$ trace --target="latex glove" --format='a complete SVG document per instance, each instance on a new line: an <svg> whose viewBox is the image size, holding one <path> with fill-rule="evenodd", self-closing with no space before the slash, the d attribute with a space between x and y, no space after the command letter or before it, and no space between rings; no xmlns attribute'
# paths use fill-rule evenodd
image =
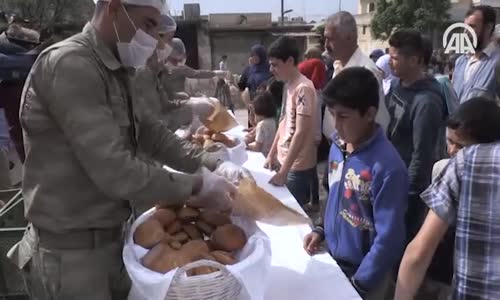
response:
<svg viewBox="0 0 500 300"><path fill-rule="evenodd" d="M192 199L187 203L194 206L212 210L223 211L230 211L232 207L232 198L236 193L236 187L224 178L211 172L207 169L203 167L201 173L203 180L202 187L199 193L192 198Z"/></svg>
<svg viewBox="0 0 500 300"><path fill-rule="evenodd" d="M234 184L238 184L241 179L248 178L254 181L255 181L251 173L247 169L233 163L229 161L227 161L218 166L214 173L218 175L222 176L227 179Z"/></svg>
<svg viewBox="0 0 500 300"><path fill-rule="evenodd" d="M214 143L207 148L205 149L206 155L207 156L208 156L210 160L218 160L224 162L228 161L230 160L230 156L229 152L227 148L224 144L220 143Z"/></svg>
<svg viewBox="0 0 500 300"><path fill-rule="evenodd" d="M206 119L212 115L214 113L215 109L215 104L212 99L206 98L189 98L191 99L187 101L187 105L191 107L192 110L195 117L197 116L198 117L202 120Z"/></svg>

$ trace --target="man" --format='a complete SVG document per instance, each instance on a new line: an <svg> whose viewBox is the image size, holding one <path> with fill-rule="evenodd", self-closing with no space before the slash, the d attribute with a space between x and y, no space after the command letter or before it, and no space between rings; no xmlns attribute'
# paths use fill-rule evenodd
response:
<svg viewBox="0 0 500 300"><path fill-rule="evenodd" d="M421 35L416 30L399 30L393 34L389 40L391 61L391 67L397 79L393 81L390 92L387 96L386 102L391 117L391 121L388 128L388 136L408 168L410 184L408 211L407 215L408 237L412 238L419 229L426 210L418 195L430 184L433 164L439 159L437 146L440 135L439 130L444 123L446 107L444 98L439 84L434 78L426 76L423 71L424 53L424 46Z"/></svg>
<svg viewBox="0 0 500 300"><path fill-rule="evenodd" d="M500 90L496 78L500 76L500 49L492 41L496 17L495 11L491 6L481 5L472 8L467 12L464 23L472 27L477 37L478 42L475 48L475 53L463 54L456 62L453 77L453 85L461 103L462 103L474 97L485 97L494 101L500 94Z"/></svg>
<svg viewBox="0 0 500 300"><path fill-rule="evenodd" d="M130 71L144 65L157 47L159 17L165 0L106 0L97 2L93 20L85 26L83 32L49 48L40 55L28 78L23 95L20 116L25 138L26 152L23 186L26 216L30 223L23 239L9 252L9 256L23 271L31 299L126 299L130 287L121 258L122 230L136 203L165 206L182 204L193 195L198 204L206 207L230 208L227 194L234 192L234 186L203 168L201 176L167 172L162 168L146 163L135 155L139 145L158 161L184 172L195 172L200 166L202 153L195 151L188 153L181 151L182 145L162 123L155 120L139 120L131 94Z"/></svg>
<svg viewBox="0 0 500 300"><path fill-rule="evenodd" d="M270 183L277 186L286 185L299 204L305 205L310 201L312 183L316 173L317 153L316 133L320 129L316 127L319 114L315 87L311 81L301 74L298 68L299 58L299 50L297 42L293 39L288 37L281 37L270 46L269 55L270 68L276 79L286 82L284 110L277 133L265 164L265 168L274 169L278 171L271 179Z"/></svg>
<svg viewBox="0 0 500 300"><path fill-rule="evenodd" d="M358 45L357 25L355 19L349 12L341 11L329 17L326 22L324 34L325 40L325 48L327 49L329 56L335 60L334 65L334 77L340 73L344 69L351 67L364 67L372 71L379 81L380 89L380 102L376 121L385 129L389 123L389 117L384 100L384 94L382 86L382 74L372 60L362 52ZM323 133L329 140L334 132L335 125L331 113L326 109L323 124Z"/></svg>
<svg viewBox="0 0 500 300"><path fill-rule="evenodd" d="M227 61L228 57L227 55L222 55L221 60L221 62L219 64L219 70L222 71L228 71Z"/></svg>
<svg viewBox="0 0 500 300"><path fill-rule="evenodd" d="M147 66L138 69L136 73L135 78L136 97L146 113L142 116L147 118L154 116L166 123L170 130L174 132L183 126L191 124L195 114L193 111L193 101L189 102L176 99L173 89L170 72L166 65L168 58L172 53L173 49L171 45L173 40L176 28L175 21L169 15L161 15L159 34L160 38L158 44L156 52L148 61Z"/></svg>
<svg viewBox="0 0 500 300"><path fill-rule="evenodd" d="M424 224L416 237L407 247L400 267L395 298L399 300L414 299L422 283L430 263L439 245L449 228L456 234L454 252L447 255L454 258L454 272L451 299L500 299L500 286L498 280L500 273L498 266L500 259L500 222L497 216L500 211L500 188L498 179L499 173L498 169L500 145L500 108L490 100L483 98L474 98L462 104L455 115L450 119L449 126L454 131L453 148L464 146L438 176L433 184L422 194L422 198L430 209Z"/></svg>

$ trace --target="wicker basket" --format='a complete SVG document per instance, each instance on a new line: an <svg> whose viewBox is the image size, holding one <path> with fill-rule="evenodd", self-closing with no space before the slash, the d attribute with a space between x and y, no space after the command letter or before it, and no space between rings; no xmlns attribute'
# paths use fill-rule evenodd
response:
<svg viewBox="0 0 500 300"><path fill-rule="evenodd" d="M234 275L229 272L224 265L213 261L206 260L202 260L188 264L185 266L178 269L173 278L172 283L168 291L166 299L171 300L236 300L242 289L241 285ZM190 277L186 275L188 271L201 266L206 266L218 269L219 271L210 274Z"/></svg>

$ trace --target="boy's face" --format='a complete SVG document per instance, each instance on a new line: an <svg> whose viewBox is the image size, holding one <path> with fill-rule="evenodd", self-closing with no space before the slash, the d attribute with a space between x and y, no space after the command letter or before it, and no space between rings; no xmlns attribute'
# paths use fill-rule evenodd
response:
<svg viewBox="0 0 500 300"><path fill-rule="evenodd" d="M407 75L409 73L420 68L419 65L417 56L409 56L409 57L405 55L400 53L399 49L392 47L389 48L390 60L390 67L393 72L394 76L404 79Z"/></svg>
<svg viewBox="0 0 500 300"><path fill-rule="evenodd" d="M377 111L375 107L371 107L363 116L358 110L356 110L339 104L328 108L335 120L335 127L339 136L344 142L356 145L358 145L363 142L371 131L372 128L375 121L375 116Z"/></svg>
<svg viewBox="0 0 500 300"><path fill-rule="evenodd" d="M474 141L467 136L468 135L463 132L464 131L459 129L455 130L450 128L447 128L446 134L447 138L447 146L448 154L453 157L454 156L463 148L467 146L469 146L475 143Z"/></svg>
<svg viewBox="0 0 500 300"><path fill-rule="evenodd" d="M271 57L269 60L270 68L270 70L277 79L283 81L288 81L289 74L290 74L292 70L295 66L293 60L293 58L289 58L285 61L284 61L280 59Z"/></svg>

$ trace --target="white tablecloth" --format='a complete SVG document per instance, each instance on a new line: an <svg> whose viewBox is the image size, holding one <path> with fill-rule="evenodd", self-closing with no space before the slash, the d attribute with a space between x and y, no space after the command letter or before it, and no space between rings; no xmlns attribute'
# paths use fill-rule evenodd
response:
<svg viewBox="0 0 500 300"><path fill-rule="evenodd" d="M325 300L329 299L342 300L361 299L340 268L328 253L321 254L310 257L303 248L303 238L312 230L308 225L299 226L277 227L259 223L259 227L269 236L271 242L272 254L271 270L268 280L268 288L265 296L265 300ZM275 187L268 183L272 176L272 172L263 168L265 158L261 153L248 152L248 160L243 166L251 171L259 186L266 190L289 207L305 214L299 204L285 187ZM232 129L228 134L241 137L244 135L242 126Z"/></svg>

